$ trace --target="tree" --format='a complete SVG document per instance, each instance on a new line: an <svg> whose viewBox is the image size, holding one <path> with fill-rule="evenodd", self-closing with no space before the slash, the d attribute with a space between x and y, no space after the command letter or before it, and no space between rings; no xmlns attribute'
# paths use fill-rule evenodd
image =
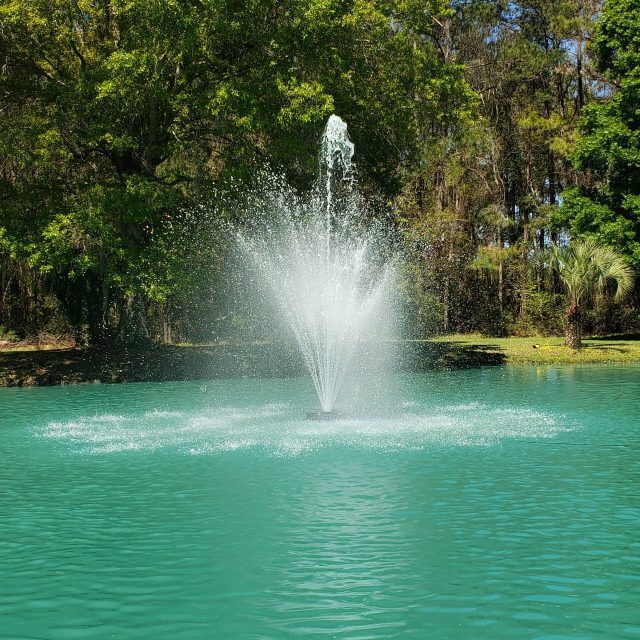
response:
<svg viewBox="0 0 640 640"><path fill-rule="evenodd" d="M215 0L9 0L0 6L0 321L36 326L17 311L26 290L25 312L44 288L55 295L71 324L95 343L118 338L136 340L150 332L144 318L173 309L194 262L217 269L219 256L198 251L189 243L177 245L174 238L189 236L194 221L180 211L201 212L197 205L231 182L239 190L268 162L299 187L308 187L316 170L319 137L327 117L334 111L346 119L357 148L361 184L382 190L388 200L396 194L405 168L415 162L420 134L431 122L456 119L472 100L460 66L440 57L432 34L448 9L447 0L289 0L254 0L244 3ZM152 305L166 308L148 313Z"/></svg>
<svg viewBox="0 0 640 640"><path fill-rule="evenodd" d="M592 239L581 240L575 239L568 246L560 247L555 244L549 249L541 251L538 256L539 263L557 273L567 295L568 302L565 344L570 347L576 349L581 347L583 307L599 295L609 293L618 301L625 297L632 289L634 280L633 271L625 259L612 248L599 244Z"/></svg>
<svg viewBox="0 0 640 640"><path fill-rule="evenodd" d="M607 0L603 8L594 44L599 69L609 83L602 99L585 107L580 125L580 133L573 156L574 167L583 174L579 187L563 193L562 223L569 228L572 235L590 236L613 247L628 258L637 270L640 266L640 119L638 109L640 101L640 13L637 0Z"/></svg>
<svg viewBox="0 0 640 640"><path fill-rule="evenodd" d="M451 2L452 13L436 35L440 53L464 67L464 76L477 97L473 114L464 122L432 124L429 137L423 137L423 154L405 177L401 205L408 237L422 255L424 285L437 295L444 311L444 330L501 333L531 327L527 315L532 291L543 296L541 272L531 273L530 252L556 238L557 231L550 224L559 204L559 192L575 183L575 173L566 157L582 107L593 95L590 59L583 51L583 45L592 30L595 0L524 0L506 3L495 0Z"/></svg>

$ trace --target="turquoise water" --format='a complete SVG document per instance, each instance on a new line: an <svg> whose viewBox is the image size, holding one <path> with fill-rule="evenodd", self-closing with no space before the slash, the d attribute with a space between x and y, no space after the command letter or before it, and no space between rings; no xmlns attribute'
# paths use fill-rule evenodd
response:
<svg viewBox="0 0 640 640"><path fill-rule="evenodd" d="M246 380L0 390L0 638L247 639L311 638L542 639L640 638L640 367L500 368L421 375L403 379L404 398L382 417L346 418L333 423L306 421L305 412L316 405L308 380Z"/></svg>

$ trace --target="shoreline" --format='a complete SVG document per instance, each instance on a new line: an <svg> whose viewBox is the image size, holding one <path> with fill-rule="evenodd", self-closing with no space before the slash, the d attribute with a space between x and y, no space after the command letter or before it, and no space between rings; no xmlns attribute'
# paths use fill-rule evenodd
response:
<svg viewBox="0 0 640 640"><path fill-rule="evenodd" d="M84 348L49 346L13 348L0 350L0 387L39 386L92 383L153 382L208 379L224 377L286 377L306 374L303 364L293 345L260 343L239 345L154 345L146 347ZM561 338L489 338L476 335L453 335L421 340L400 341L399 357L394 368L405 371L418 371L465 369L489 366L599 364L625 364L640 363L640 340L632 337L587 338L581 350L575 351L563 346ZM371 343L364 349L375 353L375 344Z"/></svg>

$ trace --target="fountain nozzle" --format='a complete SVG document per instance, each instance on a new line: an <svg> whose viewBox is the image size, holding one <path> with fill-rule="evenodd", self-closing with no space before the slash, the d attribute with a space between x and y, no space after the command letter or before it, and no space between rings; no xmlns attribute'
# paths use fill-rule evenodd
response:
<svg viewBox="0 0 640 640"><path fill-rule="evenodd" d="M311 411L307 412L306 417L308 420L323 421L333 421L346 418L347 417L345 413L340 411L335 411Z"/></svg>

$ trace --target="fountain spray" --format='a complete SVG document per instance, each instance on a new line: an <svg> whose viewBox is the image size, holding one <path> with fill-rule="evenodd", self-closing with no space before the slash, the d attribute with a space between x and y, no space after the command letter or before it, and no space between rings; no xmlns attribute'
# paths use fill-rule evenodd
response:
<svg viewBox="0 0 640 640"><path fill-rule="evenodd" d="M381 226L367 219L365 206L358 193L353 161L354 147L348 136L346 123L333 114L327 122L321 146L319 179L310 197L301 197L282 184L266 193L255 204L257 217L265 221L261 228L239 232L240 244L251 258L274 297L295 337L317 393L323 414L330 415L334 408L339 390L364 331L380 320L384 301L391 295L395 261L385 249L385 234Z"/></svg>

